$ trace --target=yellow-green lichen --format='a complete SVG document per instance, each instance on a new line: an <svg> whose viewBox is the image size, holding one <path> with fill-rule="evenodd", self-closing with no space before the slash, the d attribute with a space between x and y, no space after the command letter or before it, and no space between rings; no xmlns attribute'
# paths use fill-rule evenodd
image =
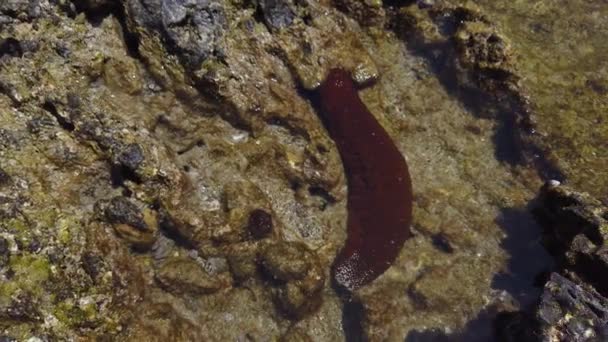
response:
<svg viewBox="0 0 608 342"><path fill-rule="evenodd" d="M77 305L66 302L61 302L55 306L53 313L60 322L72 328L76 328L88 325L95 324L99 317L97 307L94 302L83 305Z"/></svg>
<svg viewBox="0 0 608 342"><path fill-rule="evenodd" d="M9 264L11 270L15 273L11 279L0 284L0 294L4 297L8 297L18 291L28 292L38 296L43 294L44 291L42 287L49 277L51 271L49 260L41 256L27 255L14 255L16 256L11 256Z"/></svg>

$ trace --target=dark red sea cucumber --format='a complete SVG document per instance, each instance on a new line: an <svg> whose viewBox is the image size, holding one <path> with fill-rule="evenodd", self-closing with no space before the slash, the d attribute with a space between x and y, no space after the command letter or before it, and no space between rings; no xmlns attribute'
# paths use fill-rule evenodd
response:
<svg viewBox="0 0 608 342"><path fill-rule="evenodd" d="M340 69L333 69L317 91L321 117L339 151L347 178L348 192L348 217L347 226L348 234L346 243L335 259L332 270L334 279L338 286L353 290L369 283L386 271L398 255L404 243L411 235L410 227L412 216L412 191L411 180L405 159L388 134L366 107L359 97L357 90L348 72Z"/></svg>

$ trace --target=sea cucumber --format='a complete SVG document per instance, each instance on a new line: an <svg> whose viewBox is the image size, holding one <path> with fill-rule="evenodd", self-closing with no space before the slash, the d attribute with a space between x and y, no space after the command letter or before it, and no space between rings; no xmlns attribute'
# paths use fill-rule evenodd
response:
<svg viewBox="0 0 608 342"><path fill-rule="evenodd" d="M347 71L334 68L316 92L320 117L339 151L347 178L348 193L347 204L348 211L346 243L335 259L332 269L334 280L338 286L343 287L351 291L369 283L386 271L398 255L404 243L411 235L410 227L412 216L412 192L411 179L405 159L388 134L366 107L359 97L355 85Z"/></svg>

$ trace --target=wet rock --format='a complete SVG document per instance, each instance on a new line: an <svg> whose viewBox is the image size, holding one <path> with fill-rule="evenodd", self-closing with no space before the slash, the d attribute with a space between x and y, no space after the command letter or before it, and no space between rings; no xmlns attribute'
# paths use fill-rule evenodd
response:
<svg viewBox="0 0 608 342"><path fill-rule="evenodd" d="M260 256L262 268L279 284L273 291L276 303L280 312L290 319L300 319L304 316L316 310L321 305L321 291L323 287L325 278L324 273L321 269L316 255L303 244L295 242L282 242L272 244L263 249Z"/></svg>
<svg viewBox="0 0 608 342"><path fill-rule="evenodd" d="M605 244L608 225L602 215L607 209L600 202L585 193L579 193L555 181L549 181L541 189L534 212L545 229L544 243L550 252L556 257L560 271L563 275L553 272L546 284L534 317L528 317L527 313L519 313L524 319L508 319L506 326L510 329L502 329L503 337L522 336L521 332L535 331L535 340L552 341L602 341L608 339L608 300L604 297L608 291L605 275L608 271L608 261Z"/></svg>
<svg viewBox="0 0 608 342"><path fill-rule="evenodd" d="M513 312L502 312L498 314L494 321L495 336L498 342L538 342L538 325L535 318L532 313L519 311L515 311Z"/></svg>
<svg viewBox="0 0 608 342"><path fill-rule="evenodd" d="M247 280L255 277L258 273L258 252L259 246L257 242L247 242L231 246L226 253L230 271L234 279L237 283L241 283Z"/></svg>
<svg viewBox="0 0 608 342"><path fill-rule="evenodd" d="M503 68L508 70L509 66L508 64L511 57L510 47L503 36L498 33L495 29L485 23L476 21L478 22L468 22L462 25L455 35L455 40L459 54L459 59L465 68L494 69L499 69Z"/></svg>
<svg viewBox="0 0 608 342"><path fill-rule="evenodd" d="M453 253L454 249L449 239L445 234L439 233L437 234L436 234L431 237L431 241L433 245L434 246L441 251L445 253Z"/></svg>
<svg viewBox="0 0 608 342"><path fill-rule="evenodd" d="M21 47L20 42L16 39L10 37L0 40L0 57L8 56L13 57L21 57L23 54L23 50Z"/></svg>
<svg viewBox="0 0 608 342"><path fill-rule="evenodd" d="M7 24L11 23L13 21L10 16L2 14L0 14L0 27L2 27Z"/></svg>
<svg viewBox="0 0 608 342"><path fill-rule="evenodd" d="M22 103L27 95L23 93L22 89L19 89L13 85L10 81L0 78L0 92L6 95L10 98L13 103L17 105ZM4 141L0 141L0 143L4 144ZM4 131L3 134L8 131ZM5 137L0 137L1 139Z"/></svg>
<svg viewBox="0 0 608 342"><path fill-rule="evenodd" d="M455 65L446 67L451 68L461 86L476 89L480 89L486 92L501 94L506 92L508 96L520 102L520 94L511 91L517 89L518 74L512 62L513 56L510 45L505 37L480 11L472 2L465 5L444 3L436 6L410 6L402 10L406 30L410 30L419 35L424 44L444 44L441 53L446 54L445 61Z"/></svg>
<svg viewBox="0 0 608 342"><path fill-rule="evenodd" d="M323 285L322 277L319 275L317 279L313 279L291 282L289 282L275 291L275 297L279 309L287 318L294 319L300 319L307 315L316 311L321 304L322 299L321 292Z"/></svg>
<svg viewBox="0 0 608 342"><path fill-rule="evenodd" d="M121 196L111 199L105 210L105 215L109 222L115 224L127 224L137 229L144 231L148 229L148 227L141 211L137 206L126 198Z"/></svg>
<svg viewBox="0 0 608 342"><path fill-rule="evenodd" d="M241 208L248 208L250 212L255 209L264 209L270 206L267 196L264 193L257 185L249 181L241 180L243 181L233 182L225 185L223 190L224 192L224 199L226 210L231 211Z"/></svg>
<svg viewBox="0 0 608 342"><path fill-rule="evenodd" d="M260 239L278 235L278 231L270 203L266 195L259 187L252 183L247 181L241 181L228 184L224 187L224 204L225 208L228 213L228 225L232 228L230 234L224 234L223 240L230 241L254 239Z"/></svg>
<svg viewBox="0 0 608 342"><path fill-rule="evenodd" d="M226 273L213 275L209 273L200 265L193 260L179 257L170 259L163 263L156 272L156 278L163 288L170 292L181 294L185 293L192 294L208 294L216 292L223 288L229 287L230 279Z"/></svg>
<svg viewBox="0 0 608 342"><path fill-rule="evenodd" d="M366 26L373 25L378 25L382 23L385 15L383 7L382 0L367 0L363 1L357 0L334 0L336 7L354 17L357 21Z"/></svg>
<svg viewBox="0 0 608 342"><path fill-rule="evenodd" d="M283 243L272 244L263 251L261 258L262 265L267 272L275 278L282 281L287 281L299 279L303 279L312 266L313 258L312 254L304 244L294 243L283 242Z"/></svg>
<svg viewBox="0 0 608 342"><path fill-rule="evenodd" d="M158 35L165 41L167 46L175 52L186 66L192 69L198 69L201 63L210 57L218 54L220 41L226 20L222 3L214 0L177 1L173 0L129 0L127 4L130 14L138 25L145 27Z"/></svg>
<svg viewBox="0 0 608 342"><path fill-rule="evenodd" d="M134 143L125 146L115 155L116 163L124 167L128 170L132 172L136 172L136 171L144 161L144 157L143 150L138 144Z"/></svg>
<svg viewBox="0 0 608 342"><path fill-rule="evenodd" d="M33 134L40 134L46 130L54 128L57 124L57 120L49 115L35 115L32 119L28 121L27 126L29 132Z"/></svg>
<svg viewBox="0 0 608 342"><path fill-rule="evenodd" d="M17 132L0 128L0 146L6 148L15 148L19 147L22 143L23 138L19 132ZM13 97L13 92L11 89L9 92L9 96L18 102L17 98L19 95L15 95L17 97ZM2 90L3 86L1 79L0 82L0 91Z"/></svg>
<svg viewBox="0 0 608 342"><path fill-rule="evenodd" d="M540 324L543 340L550 341L603 341L608 339L608 300L592 290L585 289L581 286L574 283L554 272L545 287L537 314Z"/></svg>
<svg viewBox="0 0 608 342"><path fill-rule="evenodd" d="M272 216L264 210L260 209L254 209L250 214L248 224L248 229L253 238L257 239L261 239L268 236L272 233L273 227Z"/></svg>
<svg viewBox="0 0 608 342"><path fill-rule="evenodd" d="M88 12L92 13L97 11L106 10L116 5L120 2L116 0L72 0L79 10Z"/></svg>
<svg viewBox="0 0 608 342"><path fill-rule="evenodd" d="M30 252L35 254L40 252L41 250L41 245L40 241L36 238L34 237L32 241L30 241L27 247L27 250Z"/></svg>
<svg viewBox="0 0 608 342"><path fill-rule="evenodd" d="M98 255L87 252L83 256L81 261L83 268L88 275L94 280L101 274L104 263L102 258Z"/></svg>
<svg viewBox="0 0 608 342"><path fill-rule="evenodd" d="M492 118L498 122L496 153L498 159L512 165L529 165L534 167L541 178L546 179L554 178L561 179L565 178L558 162L547 142L540 137L538 127L533 116L527 91L522 86L521 72L517 66L509 41L496 25L485 16L474 2L457 3L442 1L430 7L411 5L399 9L394 24L398 33L428 59L439 74L441 82L452 92L461 96L461 100L469 106L475 115Z"/></svg>
<svg viewBox="0 0 608 342"><path fill-rule="evenodd" d="M64 58L69 58L71 54L71 52L70 48L66 44L62 42L57 42L54 48L54 49L58 55L59 55Z"/></svg>
<svg viewBox="0 0 608 342"><path fill-rule="evenodd" d="M205 215L200 213L200 208L197 212L197 197L191 193L182 198L175 204L168 203L159 209L159 222L161 229L179 244L193 249L199 247L204 244L209 242L210 238L210 233L205 224Z"/></svg>
<svg viewBox="0 0 608 342"><path fill-rule="evenodd" d="M440 266L432 267L424 271L414 284L409 289L408 294L416 304L421 307L439 310L442 308L456 305L462 297L472 296L471 292L474 287L473 283L477 280L464 276L470 272L469 265L458 264L452 267L446 267ZM480 297L478 304L483 303ZM456 287L452 284L460 284Z"/></svg>
<svg viewBox="0 0 608 342"><path fill-rule="evenodd" d="M295 13L291 8L293 5L292 1L288 0L257 0L258 4L264 16L264 20L267 26L272 29L280 29L288 27L293 21L295 17Z"/></svg>
<svg viewBox="0 0 608 342"><path fill-rule="evenodd" d="M35 18L40 16L41 8L41 0L4 0L0 5L0 12L10 17L21 19L28 19Z"/></svg>
<svg viewBox="0 0 608 342"><path fill-rule="evenodd" d="M592 241L597 244L602 244L606 239L608 232L608 223L602 214L607 209L597 200L585 193L580 193L573 190L556 182L547 182L541 189L539 197L539 205L535 211L537 215L543 224L548 230L549 236L547 236L550 248L558 253L569 247L571 242L577 234L583 234Z"/></svg>
<svg viewBox="0 0 608 342"><path fill-rule="evenodd" d="M304 330L296 327L290 327L284 335L282 335L279 341L282 342L312 342L313 340Z"/></svg>
<svg viewBox="0 0 608 342"><path fill-rule="evenodd" d="M7 185L11 182L11 178L9 174L1 168L0 169L0 187Z"/></svg>
<svg viewBox="0 0 608 342"><path fill-rule="evenodd" d="M257 265L255 259L255 253L248 254L238 254L231 256L228 260L231 273L237 282L241 282L254 277L257 272Z"/></svg>
<svg viewBox="0 0 608 342"><path fill-rule="evenodd" d="M147 305L140 314L134 317L134 321L127 326L128 332L128 338L137 341L199 341L204 340L208 337L207 332L201 333L191 319L187 318L176 309L169 303L159 303L151 305ZM116 337L112 336L107 339L112 340Z"/></svg>
<svg viewBox="0 0 608 342"><path fill-rule="evenodd" d="M38 309L36 304L33 300L31 296L24 294L13 299L11 303L6 307L0 309L0 319L5 319L20 322L34 321L38 321L41 319L41 315Z"/></svg>
<svg viewBox="0 0 608 342"><path fill-rule="evenodd" d="M603 295L608 295L608 286L604 276L608 270L608 247L606 243L608 236L608 220L603 216L608 208L594 198L585 193L580 193L554 182L548 182L542 188L539 197L539 205L536 209L536 213L545 228L544 242L550 252L556 256L561 266L592 285Z"/></svg>
<svg viewBox="0 0 608 342"><path fill-rule="evenodd" d="M423 9L425 8L429 8L434 6L436 1L434 0L417 0L416 3L417 4L419 8Z"/></svg>
<svg viewBox="0 0 608 342"><path fill-rule="evenodd" d="M157 262L161 262L165 260L170 256L174 249L176 245L175 241L163 234L159 234L158 238L154 244L151 248L151 252L153 259Z"/></svg>
<svg viewBox="0 0 608 342"><path fill-rule="evenodd" d="M9 260L10 254L9 245L8 241L4 238L0 237L0 269L7 265Z"/></svg>
<svg viewBox="0 0 608 342"><path fill-rule="evenodd" d="M140 76L140 71L137 62L128 56L123 58L112 58L106 61L103 66L103 77L104 81L109 87L123 91L131 95L135 95L141 91L143 87L143 82Z"/></svg>
<svg viewBox="0 0 608 342"><path fill-rule="evenodd" d="M19 197L15 198L0 195L0 219L13 218L17 217L20 211L23 204L24 199Z"/></svg>
<svg viewBox="0 0 608 342"><path fill-rule="evenodd" d="M0 5L0 12L5 13L10 15L13 14L13 15L27 10L30 2L30 0L5 0L7 1L3 1Z"/></svg>
<svg viewBox="0 0 608 342"><path fill-rule="evenodd" d="M156 239L156 234L157 224L156 213L146 208L143 211L137 206L126 198L119 196L110 200L104 211L105 216L108 222L113 224L115 230L118 235L136 247L141 248L148 248L153 244Z"/></svg>
<svg viewBox="0 0 608 342"><path fill-rule="evenodd" d="M203 260L203 265L204 269L211 275L217 275L225 273L229 271L229 267L227 259L224 257L209 257Z"/></svg>

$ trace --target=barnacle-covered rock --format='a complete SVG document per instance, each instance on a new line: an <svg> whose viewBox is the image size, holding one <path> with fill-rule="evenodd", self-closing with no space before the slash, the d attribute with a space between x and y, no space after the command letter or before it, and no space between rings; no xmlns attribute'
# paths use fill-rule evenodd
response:
<svg viewBox="0 0 608 342"><path fill-rule="evenodd" d="M462 62L472 67L485 68L493 68L500 67L502 63L507 63L510 57L508 50L509 46L499 34L485 23L481 22L466 22L455 35Z"/></svg>

